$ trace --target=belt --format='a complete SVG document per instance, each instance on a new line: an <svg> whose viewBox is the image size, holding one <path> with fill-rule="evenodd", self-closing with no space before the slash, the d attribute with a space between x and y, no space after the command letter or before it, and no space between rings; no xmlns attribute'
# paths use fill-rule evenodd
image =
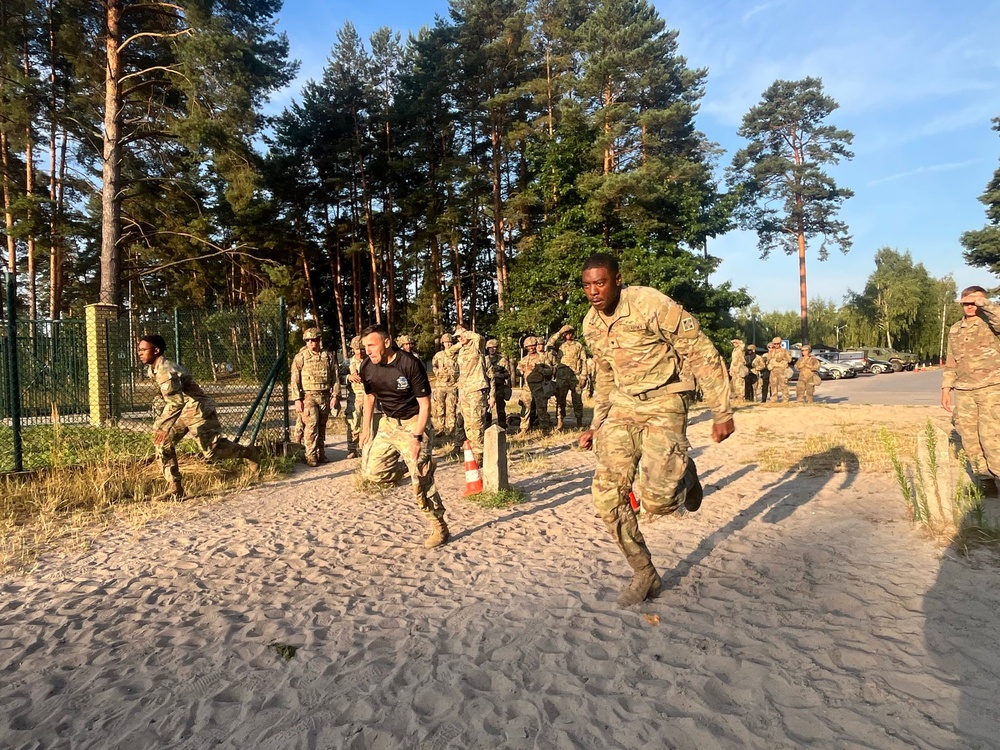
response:
<svg viewBox="0 0 1000 750"><path fill-rule="evenodd" d="M673 381L635 395L634 398L644 402L648 400L651 394L655 394L661 391L665 393L679 393L694 390L694 384L687 381Z"/></svg>

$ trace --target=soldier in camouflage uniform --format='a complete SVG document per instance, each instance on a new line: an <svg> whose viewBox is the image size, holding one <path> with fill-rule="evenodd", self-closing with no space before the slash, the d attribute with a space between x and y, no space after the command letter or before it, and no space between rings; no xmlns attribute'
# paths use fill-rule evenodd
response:
<svg viewBox="0 0 1000 750"><path fill-rule="evenodd" d="M304 425L303 436L306 463L312 467L327 461L325 450L327 425L331 408L337 409L340 397L339 367L335 353L322 349L322 339L318 329L311 328L304 331L303 338L305 344L292 360L290 382L296 413L301 416Z"/></svg>
<svg viewBox="0 0 1000 750"><path fill-rule="evenodd" d="M655 288L623 286L616 257L598 252L585 261L582 276L583 288L592 307L583 321L583 334L598 366L593 426L579 438L580 448L595 450L597 464L591 489L595 507L635 574L617 602L627 608L659 593L661 583L628 498L633 485L644 510L651 515L668 515L683 507L691 513L700 507L703 492L685 435L693 390L699 389L714 415L713 440L719 443L735 431L730 403L730 382L726 364L693 316Z"/></svg>
<svg viewBox="0 0 1000 750"><path fill-rule="evenodd" d="M743 341L738 339L732 339L731 343L733 347L730 360L729 371L731 382L731 396L733 403L738 403L744 401L745 380L749 372L745 362L744 347Z"/></svg>
<svg viewBox="0 0 1000 750"><path fill-rule="evenodd" d="M360 337L356 336L351 341L351 347L353 354L348 362L348 379L347 400L344 412L348 458L358 458L361 453L359 443L363 418L364 388L358 375L361 366L366 358Z"/></svg>
<svg viewBox="0 0 1000 750"><path fill-rule="evenodd" d="M986 297L986 290L979 286L970 286L963 290L959 300L965 317L949 328L947 356L943 373L941 399L942 406L952 414L953 423L961 439L963 448L984 493L991 496L997 493L996 479L1000 476L1000 306ZM956 402L952 409L952 393Z"/></svg>
<svg viewBox="0 0 1000 750"><path fill-rule="evenodd" d="M775 337L769 346L766 358L767 366L770 372L770 390L776 403L783 398L785 403L790 402L790 397L788 383L790 375L789 366L792 360L791 353L783 347L781 337Z"/></svg>
<svg viewBox="0 0 1000 750"><path fill-rule="evenodd" d="M457 420L458 386L458 367L456 361L445 351L455 342L451 334L445 333L441 338L442 351L437 352L432 359L432 368L435 378L434 386L432 390L432 401L433 411L432 420L439 433L455 433Z"/></svg>
<svg viewBox="0 0 1000 750"><path fill-rule="evenodd" d="M752 400L759 403L762 399L762 388L764 381L764 374L767 370L766 363L764 357L759 354L755 345L747 345L747 353L748 367L751 373L754 377L752 384Z"/></svg>
<svg viewBox="0 0 1000 750"><path fill-rule="evenodd" d="M422 362L416 357L393 347L387 331L378 325L366 328L361 334L368 356L361 365L360 378L366 393L361 440L368 458L362 462L361 475L370 481L386 484L396 479L399 461L404 462L409 470L413 492L419 507L429 522L430 532L423 545L430 549L448 542L450 532L444 518L445 508L435 484L434 431L430 418L431 388ZM384 414L376 434L371 425L376 399L381 403Z"/></svg>
<svg viewBox="0 0 1000 750"><path fill-rule="evenodd" d="M798 374L796 386L797 403L813 403L816 382L820 379L818 373L821 364L818 358L811 355L811 347L807 345L802 345L800 358L795 362L794 367Z"/></svg>
<svg viewBox="0 0 1000 750"><path fill-rule="evenodd" d="M555 367L554 361L548 353L539 350L542 344L536 337L530 336L523 341L527 354L522 357L517 366L518 371L524 376L527 393L522 395L522 402L526 407L523 411L520 433L526 433L530 428L530 414L533 407L539 428L546 432L552 428L547 409L548 400L556 393L552 380Z"/></svg>
<svg viewBox="0 0 1000 750"><path fill-rule="evenodd" d="M512 366L509 359L499 350L499 342L495 339L489 339L486 344L488 370L487 374L491 381L490 400L489 406L497 424L503 429L507 429L506 403L512 396Z"/></svg>
<svg viewBox="0 0 1000 750"><path fill-rule="evenodd" d="M583 420L582 385L586 376L586 352L583 346L573 339L575 329L570 325L565 325L549 338L547 344L550 353L556 361L555 375L557 423L556 430L562 430L565 421L567 396L571 397L574 412L576 429L583 429Z"/></svg>
<svg viewBox="0 0 1000 750"><path fill-rule="evenodd" d="M165 358L166 343L161 335L146 335L138 341L138 356L142 364L147 366L158 388L158 395L163 403L153 423L155 452L162 472L168 484L168 490L152 500L183 500L184 494L175 447L189 431L197 441L202 455L208 460L235 458L245 459L254 471L259 470L259 450L254 446L242 446L223 437L215 403L193 379L188 371Z"/></svg>
<svg viewBox="0 0 1000 750"><path fill-rule="evenodd" d="M458 383L458 410L462 416L466 438L470 443L478 465L482 467L484 432L488 425L489 411L488 407L490 384L487 374L487 365L483 336L460 326L454 332L459 341L443 351L455 362L459 370ZM463 445L456 445L456 449L461 449Z"/></svg>
<svg viewBox="0 0 1000 750"><path fill-rule="evenodd" d="M415 344L414 340L409 335L403 334L395 340L400 349L410 354L414 353L413 351Z"/></svg>

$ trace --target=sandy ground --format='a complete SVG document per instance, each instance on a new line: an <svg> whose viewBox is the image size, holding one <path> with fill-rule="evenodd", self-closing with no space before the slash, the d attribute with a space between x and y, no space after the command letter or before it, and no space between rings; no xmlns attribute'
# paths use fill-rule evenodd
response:
<svg viewBox="0 0 1000 750"><path fill-rule="evenodd" d="M613 603L629 572L590 506L591 455L563 445L512 465L512 479L529 499L511 510L485 510L462 500L463 468L456 460L437 472L455 537L443 549L424 550L425 529L406 486L381 497L357 495L350 475L355 462L340 461L192 510L191 517L108 534L85 556L46 559L28 576L0 578L0 748L427 748L1000 748L1000 594L996 569L986 552L962 559L912 527L890 475L861 473L850 459L837 471L819 470L821 455L781 472L765 472L756 461L763 435L820 428L838 406L757 407L739 412L737 435L722 445L711 444L709 420L697 419L690 436L708 493L701 513L643 524L665 585L659 598L623 611ZM287 661L272 644L296 647Z"/></svg>

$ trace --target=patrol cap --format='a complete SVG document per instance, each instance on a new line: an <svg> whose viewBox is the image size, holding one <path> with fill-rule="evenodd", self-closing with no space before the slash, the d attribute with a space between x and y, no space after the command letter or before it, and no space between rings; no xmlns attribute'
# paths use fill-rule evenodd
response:
<svg viewBox="0 0 1000 750"><path fill-rule="evenodd" d="M778 345L780 346L782 343L782 339L779 337L775 337L771 340L771 344Z"/></svg>
<svg viewBox="0 0 1000 750"><path fill-rule="evenodd" d="M322 338L321 334L318 328L313 327L306 329L303 333L303 341L317 340Z"/></svg>
<svg viewBox="0 0 1000 750"><path fill-rule="evenodd" d="M404 334L396 338L396 342L398 345L409 344L413 344L414 342L412 338L408 335Z"/></svg>
<svg viewBox="0 0 1000 750"><path fill-rule="evenodd" d="M731 343L735 344L738 343L742 344L743 343L741 339L736 338L732 338L734 339L731 339Z"/></svg>
<svg viewBox="0 0 1000 750"><path fill-rule="evenodd" d="M524 339L523 345L526 347L531 346L537 346L538 342L537 338L533 336L529 336Z"/></svg>
<svg viewBox="0 0 1000 750"><path fill-rule="evenodd" d="M807 344L803 344L800 348L801 351L811 351L811 346Z"/></svg>
<svg viewBox="0 0 1000 750"><path fill-rule="evenodd" d="M757 347L753 344L748 344L745 348L749 351L755 351Z"/></svg>
<svg viewBox="0 0 1000 750"><path fill-rule="evenodd" d="M444 333L441 337L441 342L444 343L446 342L451 344L454 340L453 336L449 333Z"/></svg>
<svg viewBox="0 0 1000 750"><path fill-rule="evenodd" d="M486 343L486 348L498 348L499 345L497 340L495 339L489 339Z"/></svg>
<svg viewBox="0 0 1000 750"><path fill-rule="evenodd" d="M575 331L574 326L567 324L558 330L558 335L561 336L567 333L571 333Z"/></svg>
<svg viewBox="0 0 1000 750"><path fill-rule="evenodd" d="M351 346L352 350L358 350L363 349L362 341L360 336L355 336L351 341Z"/></svg>

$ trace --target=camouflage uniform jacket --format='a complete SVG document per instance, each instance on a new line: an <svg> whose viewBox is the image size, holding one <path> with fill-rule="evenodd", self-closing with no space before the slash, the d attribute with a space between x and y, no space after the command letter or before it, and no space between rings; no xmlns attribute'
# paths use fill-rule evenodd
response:
<svg viewBox="0 0 1000 750"><path fill-rule="evenodd" d="M551 380L554 374L555 366L554 358L547 352L540 353L536 351L535 353L527 354L520 360L517 366L518 371L525 377L525 382L529 384L538 384L546 380Z"/></svg>
<svg viewBox="0 0 1000 750"><path fill-rule="evenodd" d="M487 370L485 350L485 341L480 334L471 331L467 331L462 335L470 339L467 344L460 341L442 351L457 365L458 373L458 383L460 391L464 393L487 389L490 385L487 375Z"/></svg>
<svg viewBox="0 0 1000 750"><path fill-rule="evenodd" d="M290 376L291 389L294 400L303 400L306 392L322 391L332 395L335 400L339 399L341 391L338 373L338 363L334 353L324 350L313 352L307 347L303 347L293 358Z"/></svg>
<svg viewBox="0 0 1000 750"><path fill-rule="evenodd" d="M765 358L767 364L767 368L772 371L779 369L785 369L790 365L792 360L791 353L787 350L783 348L777 348L769 351Z"/></svg>
<svg viewBox="0 0 1000 750"><path fill-rule="evenodd" d="M764 357L759 354L755 354L752 359L752 363L750 368L752 372L758 375L766 369L768 368Z"/></svg>
<svg viewBox="0 0 1000 750"><path fill-rule="evenodd" d="M192 423L205 418L216 411L216 405L212 398L207 395L187 370L161 356L151 367L151 374L158 387L159 395L165 402L153 425L154 431L169 430L183 414L186 423Z"/></svg>
<svg viewBox="0 0 1000 750"><path fill-rule="evenodd" d="M445 349L435 354L432 360L432 367L435 377L435 382L438 387L443 386L448 386L456 384L458 380L459 372L457 362Z"/></svg>
<svg viewBox="0 0 1000 750"><path fill-rule="evenodd" d="M977 310L977 317L960 320L951 326L948 335L947 356L942 381L942 389L972 390L1000 384L1000 305L986 300Z"/></svg>
<svg viewBox="0 0 1000 750"><path fill-rule="evenodd" d="M349 361L349 375L360 375L360 368L367 359L367 355L360 358L353 354ZM364 383L356 383L349 380L348 383L355 396L360 399L359 403L363 402L365 394Z"/></svg>
<svg viewBox="0 0 1000 750"><path fill-rule="evenodd" d="M810 355L801 357L795 362L794 367L799 373L799 380L805 382L805 377L811 377L817 374L821 365L818 358Z"/></svg>
<svg viewBox="0 0 1000 750"><path fill-rule="evenodd" d="M581 381L586 377L586 351L580 343L574 340L564 341L558 331L550 337L547 342L548 351L555 357L557 368L566 367Z"/></svg>
<svg viewBox="0 0 1000 750"><path fill-rule="evenodd" d="M512 368L510 360L503 354L498 351L495 355L487 355L487 376L492 379L495 386L510 385L512 380Z"/></svg>
<svg viewBox="0 0 1000 750"><path fill-rule="evenodd" d="M734 349L731 358L729 370L730 377L736 379L744 378L748 375L743 346Z"/></svg>
<svg viewBox="0 0 1000 750"><path fill-rule="evenodd" d="M701 331L698 322L678 304L656 289L639 286L623 287L616 309L609 317L591 308L583 322L584 337L594 356L597 366L593 430L598 429L608 414L617 393L640 398L650 391L660 390L679 393L700 388L717 424L732 420L733 413L730 404L730 379L725 363L710 339Z"/></svg>

